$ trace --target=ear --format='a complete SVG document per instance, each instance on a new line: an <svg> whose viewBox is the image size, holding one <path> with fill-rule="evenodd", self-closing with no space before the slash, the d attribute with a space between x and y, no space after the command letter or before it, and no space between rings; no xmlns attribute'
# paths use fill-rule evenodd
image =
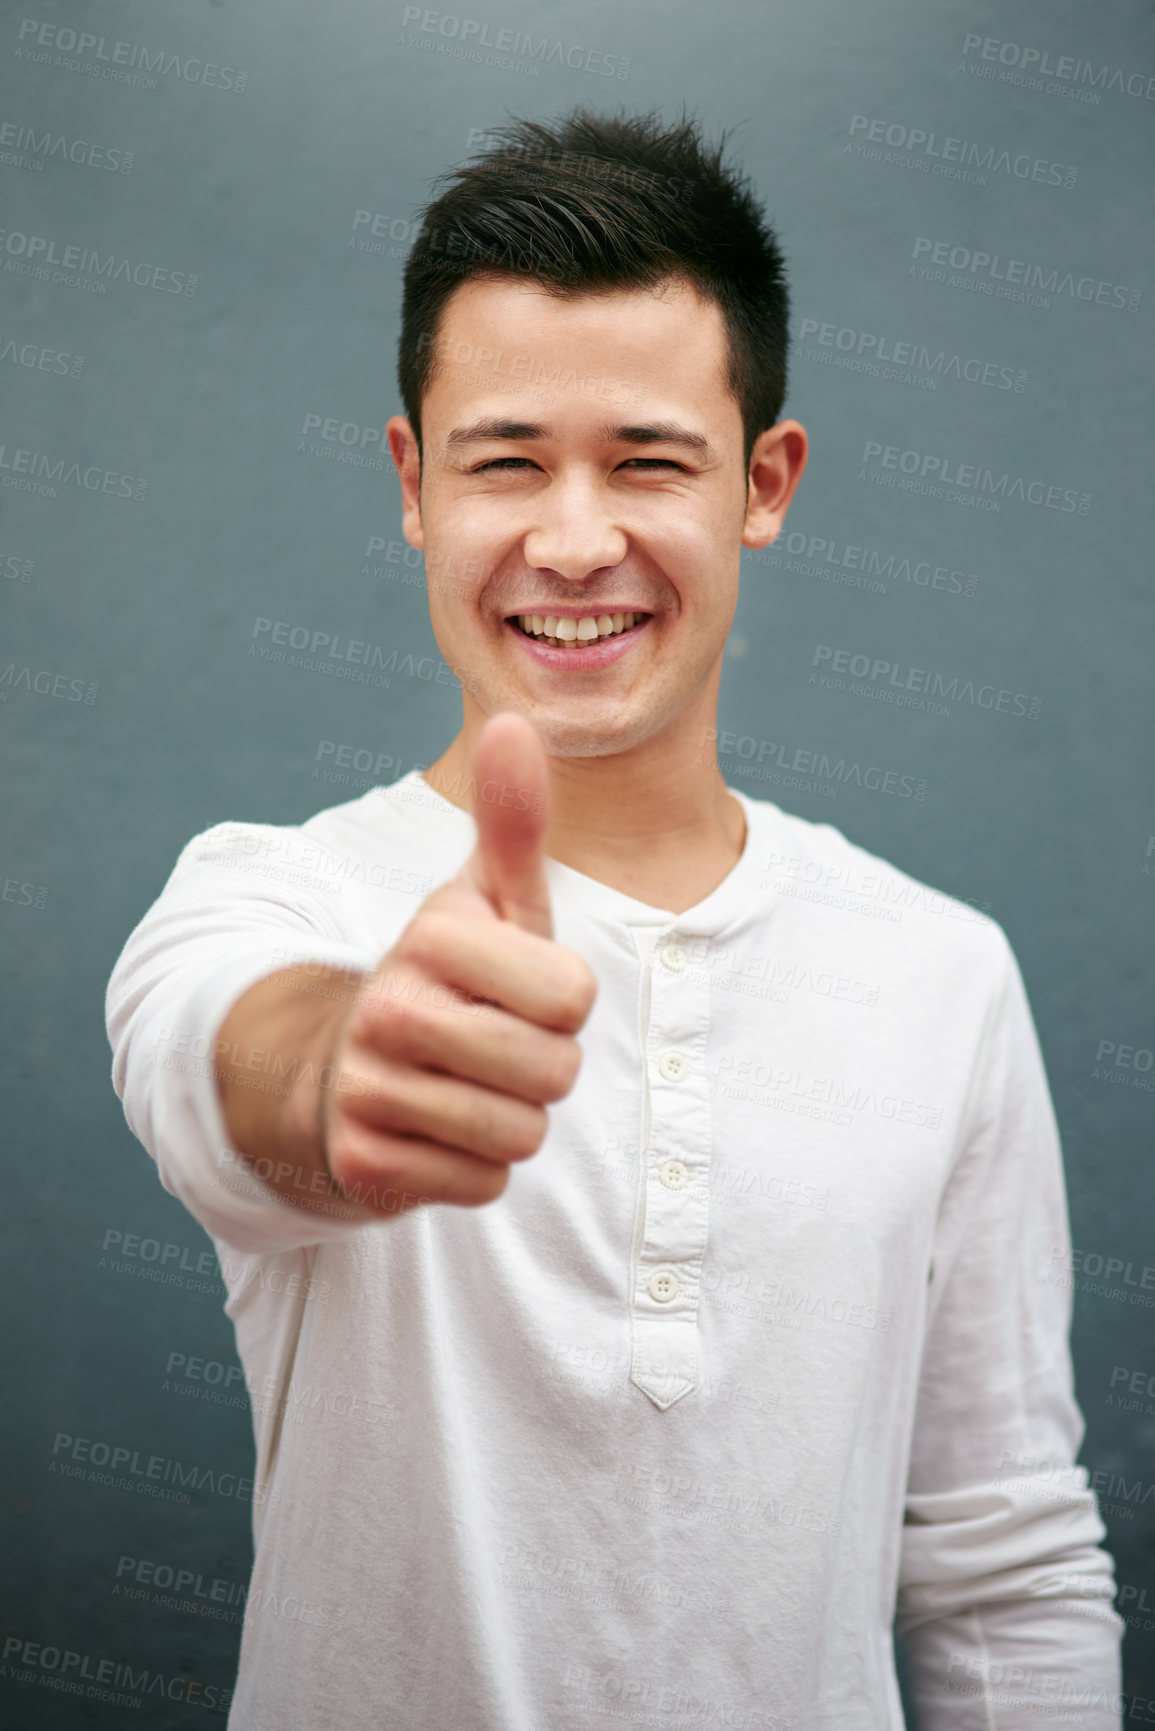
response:
<svg viewBox="0 0 1155 1731"><path fill-rule="evenodd" d="M420 510L420 490L421 466L416 437L409 420L403 416L394 416L385 424L390 452L399 476L402 504L402 528L406 539L413 548L424 549L424 541Z"/></svg>
<svg viewBox="0 0 1155 1731"><path fill-rule="evenodd" d="M804 428L797 421L785 420L759 434L751 453L748 483L747 507L741 539L742 545L754 549L764 547L775 539L805 468L808 454L808 439Z"/></svg>

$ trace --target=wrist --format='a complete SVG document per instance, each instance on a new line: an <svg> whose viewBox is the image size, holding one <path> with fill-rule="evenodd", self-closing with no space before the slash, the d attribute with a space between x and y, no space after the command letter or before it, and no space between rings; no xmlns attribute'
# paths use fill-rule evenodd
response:
<svg viewBox="0 0 1155 1731"><path fill-rule="evenodd" d="M298 1185L321 1169L328 1175L326 1147L326 1102L335 1080L332 1061L362 979L339 967L314 972L291 968L259 980L234 1006L221 1028L218 1046L229 1052L229 1064L217 1068L217 1085L228 1135L235 1150L251 1163L273 1163L285 1182Z"/></svg>
<svg viewBox="0 0 1155 1731"><path fill-rule="evenodd" d="M344 970L331 970L336 979L323 978L302 984L296 981L286 982L294 1001L286 1016L292 1020L295 1037L292 1048L297 1061L292 1065L280 1103L278 1137L284 1158L296 1161L311 1171L323 1170L335 1193L340 1189L331 1172L328 1155L333 1099L340 1090L341 1074L338 1059L363 978L352 981Z"/></svg>

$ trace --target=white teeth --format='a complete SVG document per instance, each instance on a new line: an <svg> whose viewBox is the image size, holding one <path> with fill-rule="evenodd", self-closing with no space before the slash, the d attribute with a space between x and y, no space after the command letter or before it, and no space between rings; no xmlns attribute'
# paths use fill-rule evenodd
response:
<svg viewBox="0 0 1155 1731"><path fill-rule="evenodd" d="M583 616L576 619L571 616L529 614L515 616L516 622L525 633L542 638L552 646L580 644L585 645L601 638L627 630L645 615L632 611Z"/></svg>

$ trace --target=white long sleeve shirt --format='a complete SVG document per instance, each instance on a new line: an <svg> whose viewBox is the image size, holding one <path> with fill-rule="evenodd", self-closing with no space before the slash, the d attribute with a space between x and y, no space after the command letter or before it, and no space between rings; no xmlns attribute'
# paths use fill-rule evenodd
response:
<svg viewBox="0 0 1155 1731"><path fill-rule="evenodd" d="M548 860L555 938L584 956L599 981L573 1092L549 1110L549 1134L496 1202L475 1210L434 1205L365 1225L280 1199L229 1147L213 1078L213 1041L228 1010L250 983L301 958L372 970L433 888L453 875L475 844L475 823L414 773L292 827L228 822L193 838L115 965L106 1000L115 1089L163 1181L215 1239L254 1415L256 1552L229 1731L590 1731L632 1726L891 1731L902 1726L891 1624L906 1638L921 1731L1117 1730L1122 1708L1113 1570L1086 1468L1072 1464L1083 1434L1069 1356L1068 1220L1057 1128L1020 972L999 925L818 825L734 789L749 823L742 857L710 896L676 916ZM255 1053L253 1086L278 1086L278 1055Z"/></svg>

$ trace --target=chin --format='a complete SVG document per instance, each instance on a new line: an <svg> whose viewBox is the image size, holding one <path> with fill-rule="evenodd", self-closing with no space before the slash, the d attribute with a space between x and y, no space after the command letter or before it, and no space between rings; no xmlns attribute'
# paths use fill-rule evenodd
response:
<svg viewBox="0 0 1155 1731"><path fill-rule="evenodd" d="M607 718L601 721L583 721L531 708L523 711L534 725L547 755L560 758L585 758L615 755L638 745L655 730L652 724L639 720L632 723L628 720Z"/></svg>

